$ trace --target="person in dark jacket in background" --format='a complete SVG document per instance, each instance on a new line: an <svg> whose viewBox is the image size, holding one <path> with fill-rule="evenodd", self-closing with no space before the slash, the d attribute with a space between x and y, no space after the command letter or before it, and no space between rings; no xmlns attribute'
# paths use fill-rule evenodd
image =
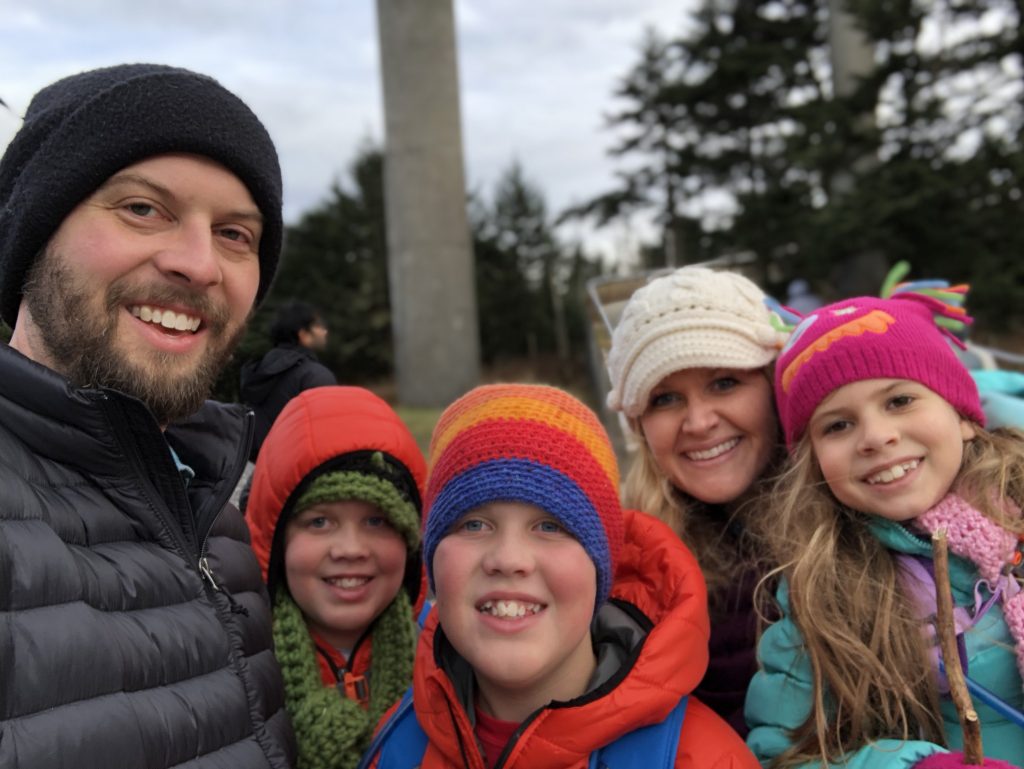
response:
<svg viewBox="0 0 1024 769"><path fill-rule="evenodd" d="M280 308L270 329L271 339L275 346L260 359L247 362L242 368L240 386L241 400L256 412L255 433L249 456L250 461L254 462L273 423L288 402L302 391L313 388L338 384L335 375L317 360L315 353L325 348L328 331L319 312L307 302L292 300Z"/></svg>
<svg viewBox="0 0 1024 769"><path fill-rule="evenodd" d="M0 315L14 330L9 346L0 346L0 761L4 769L142 767L285 769L294 765L295 741L285 708L283 680L272 650L269 604L244 521L228 499L247 457L252 418L245 409L204 400L257 303L266 295L277 265L282 238L281 175L274 146L264 126L244 103L208 76L157 64L126 64L72 75L42 89L31 101L22 126L0 161Z"/></svg>

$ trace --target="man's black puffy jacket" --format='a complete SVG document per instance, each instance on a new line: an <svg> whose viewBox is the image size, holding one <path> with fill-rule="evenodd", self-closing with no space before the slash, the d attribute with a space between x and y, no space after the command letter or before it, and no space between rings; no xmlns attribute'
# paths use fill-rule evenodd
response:
<svg viewBox="0 0 1024 769"><path fill-rule="evenodd" d="M7 769L154 769L182 766L198 769L283 769L294 764L294 740L283 705L283 684L272 651L269 607L243 519L227 501L244 464L251 420L242 409L209 402L198 415L162 433L144 404L110 389L74 389L61 376L0 344L0 767ZM186 489L166 444L197 474Z"/></svg>

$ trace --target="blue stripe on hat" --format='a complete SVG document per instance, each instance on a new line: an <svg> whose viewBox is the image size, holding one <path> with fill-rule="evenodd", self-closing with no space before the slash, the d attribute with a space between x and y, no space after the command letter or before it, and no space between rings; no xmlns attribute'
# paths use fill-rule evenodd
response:
<svg viewBox="0 0 1024 769"><path fill-rule="evenodd" d="M526 459L501 458L477 464L450 479L434 500L428 512L423 544L425 561L430 587L434 590L433 559L437 546L461 517L475 509L491 502L522 502L541 508L557 519L580 543L595 565L597 572L597 590L595 611L607 600L613 579L608 541L599 515L587 496L571 478L547 465Z"/></svg>

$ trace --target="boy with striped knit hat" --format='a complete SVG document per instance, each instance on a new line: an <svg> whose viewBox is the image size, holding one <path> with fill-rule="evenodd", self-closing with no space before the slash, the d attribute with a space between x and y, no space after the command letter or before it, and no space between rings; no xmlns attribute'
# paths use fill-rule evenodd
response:
<svg viewBox="0 0 1024 769"><path fill-rule="evenodd" d="M619 475L610 441L594 413L566 392L544 386L499 384L476 388L447 408L434 430L425 504L424 563L437 601L418 640L411 705L383 723L369 757L380 767L586 767L593 754L612 767L609 751L628 749L647 766L758 766L737 735L713 712L688 694L705 673L709 632L704 583L695 559L667 526L646 515L622 510L618 499ZM665 759L661 763L649 753L656 741Z"/></svg>

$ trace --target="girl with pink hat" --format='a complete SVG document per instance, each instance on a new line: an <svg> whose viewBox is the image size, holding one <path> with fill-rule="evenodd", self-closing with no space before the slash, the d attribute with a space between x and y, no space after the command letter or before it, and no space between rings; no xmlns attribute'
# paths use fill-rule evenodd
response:
<svg viewBox="0 0 1024 769"><path fill-rule="evenodd" d="M960 655L979 716L986 767L1006 767L1023 756L1024 593L1021 563L1024 552L1024 435L1014 429L987 431L976 385L949 345L956 340L948 329L969 321L961 307L966 287L922 291L910 284L898 287L885 298L859 297L820 308L799 323L777 361L775 379L778 408L791 458L774 496L772 555L781 564L778 597L784 617L765 632L758 646L763 669L752 681L747 700L748 743L765 766L944 769L965 766L959 720L940 666L935 633L936 577L931 558L931 534L946 529Z"/></svg>

